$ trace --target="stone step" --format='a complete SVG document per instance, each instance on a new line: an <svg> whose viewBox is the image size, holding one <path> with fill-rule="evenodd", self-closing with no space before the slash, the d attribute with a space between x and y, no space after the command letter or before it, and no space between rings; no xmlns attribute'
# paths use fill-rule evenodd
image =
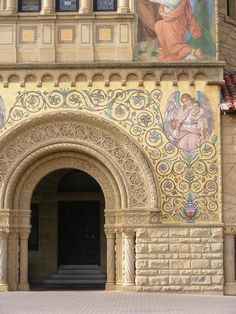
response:
<svg viewBox="0 0 236 314"><path fill-rule="evenodd" d="M73 269L74 270L100 270L100 266L98 265L59 265L58 270L63 270L61 269L69 270Z"/></svg>
<svg viewBox="0 0 236 314"><path fill-rule="evenodd" d="M100 269L94 269L96 270L90 269L79 270L75 269L58 269L57 273L60 274L88 274L88 275L92 274L96 275L97 274L101 274L101 273Z"/></svg>
<svg viewBox="0 0 236 314"><path fill-rule="evenodd" d="M79 274L75 273L68 274L68 273L65 274L59 273L55 274L53 274L49 277L52 279L104 279L104 281L106 277L105 274L100 273L96 274L84 273Z"/></svg>
<svg viewBox="0 0 236 314"><path fill-rule="evenodd" d="M96 279L92 278L94 279L45 279L41 282L44 284L53 284L57 285L70 284L78 284L76 285L85 284L89 285L98 284L105 284L105 279Z"/></svg>

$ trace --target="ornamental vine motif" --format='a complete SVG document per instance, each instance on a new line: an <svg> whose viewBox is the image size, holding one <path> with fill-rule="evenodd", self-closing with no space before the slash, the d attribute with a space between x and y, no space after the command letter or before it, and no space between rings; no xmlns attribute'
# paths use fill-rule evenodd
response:
<svg viewBox="0 0 236 314"><path fill-rule="evenodd" d="M173 221L177 222L184 221L191 223L195 222L220 221L219 206L218 166L217 153L218 138L215 134L212 122L211 127L201 144L190 150L181 148L176 142L174 125L168 123L169 114L164 114L161 108L162 92L158 89L149 91L141 89L118 89L105 91L101 89L87 90L64 89L49 91L32 91L18 92L15 105L11 109L6 122L1 132L23 119L48 111L70 110L87 112L104 117L114 122L131 135L147 154L155 170L160 193L162 216L162 222L168 222ZM123 166L128 171L134 171L130 179L131 186L135 186L133 198L139 199L144 190L138 188L140 180L139 174L132 169L132 160L125 157L125 152L119 149L113 151L118 160L127 159ZM95 128L88 135L91 141L99 142L99 133ZM211 110L209 102L204 110L199 106L210 121L211 116L207 110ZM48 126L46 131L51 137L55 136L53 126ZM40 141L40 133L35 132L32 136L34 142ZM14 151L10 149L6 153L9 159L14 158ZM200 104L208 99L201 94ZM63 134L68 134L72 129L63 129ZM171 108L171 96L168 101L167 109ZM111 147L112 143L104 143L104 147ZM77 126L77 132L85 132ZM19 145L24 146L24 138ZM178 112L182 110L178 106Z"/></svg>

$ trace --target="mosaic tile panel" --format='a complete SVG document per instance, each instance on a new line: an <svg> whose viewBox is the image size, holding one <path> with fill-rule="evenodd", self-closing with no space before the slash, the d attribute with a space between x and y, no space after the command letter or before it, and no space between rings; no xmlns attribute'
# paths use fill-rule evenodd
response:
<svg viewBox="0 0 236 314"><path fill-rule="evenodd" d="M76 31L76 27L74 26L58 26L57 29L57 43L62 44L73 44L75 43Z"/></svg>
<svg viewBox="0 0 236 314"><path fill-rule="evenodd" d="M19 44L23 44L21 45L28 44L37 44L38 35L38 31L37 26L20 26L19 29Z"/></svg>
<svg viewBox="0 0 236 314"><path fill-rule="evenodd" d="M114 25L96 25L96 44L109 43L113 43L114 41Z"/></svg>

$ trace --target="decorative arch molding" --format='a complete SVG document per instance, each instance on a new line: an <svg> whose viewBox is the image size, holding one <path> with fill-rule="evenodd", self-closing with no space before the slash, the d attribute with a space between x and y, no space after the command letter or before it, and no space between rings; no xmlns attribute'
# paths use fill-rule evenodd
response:
<svg viewBox="0 0 236 314"><path fill-rule="evenodd" d="M0 164L0 182L1 186L0 201L1 208L13 208L10 200L15 192L20 176L37 160L51 153L58 151L78 151L92 157L104 165L109 165L119 173L127 194L127 202L123 199L120 205L130 208L142 208L157 209L158 205L158 194L155 181L150 166L144 157L140 149L128 135L116 126L108 122L103 119L89 114L66 112L64 113L55 113L45 114L33 119L27 120L20 125L13 128L7 134L3 136L0 142L1 147Z"/></svg>
<svg viewBox="0 0 236 314"><path fill-rule="evenodd" d="M117 180L115 181L113 176L107 168L107 167L100 163L100 162L89 156L78 152L61 152L49 154L37 161L27 169L21 177L14 190L14 196L12 200L8 200L10 207L20 210L30 208L30 205L32 194L37 185L45 176L54 171L65 168L77 169L85 172L92 176L99 184L103 192L107 209L112 208L121 208L121 199L126 200L125 187L117 171L116 176ZM52 149L59 149L59 145L53 145ZM64 148L67 147L64 143Z"/></svg>

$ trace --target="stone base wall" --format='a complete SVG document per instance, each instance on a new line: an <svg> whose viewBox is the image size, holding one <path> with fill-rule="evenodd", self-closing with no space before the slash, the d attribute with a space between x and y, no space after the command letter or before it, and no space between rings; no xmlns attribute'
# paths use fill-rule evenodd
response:
<svg viewBox="0 0 236 314"><path fill-rule="evenodd" d="M144 229L138 229L136 239L136 283L138 291L180 292L210 294L223 294L223 236L221 227L167 227L163 227Z"/></svg>

